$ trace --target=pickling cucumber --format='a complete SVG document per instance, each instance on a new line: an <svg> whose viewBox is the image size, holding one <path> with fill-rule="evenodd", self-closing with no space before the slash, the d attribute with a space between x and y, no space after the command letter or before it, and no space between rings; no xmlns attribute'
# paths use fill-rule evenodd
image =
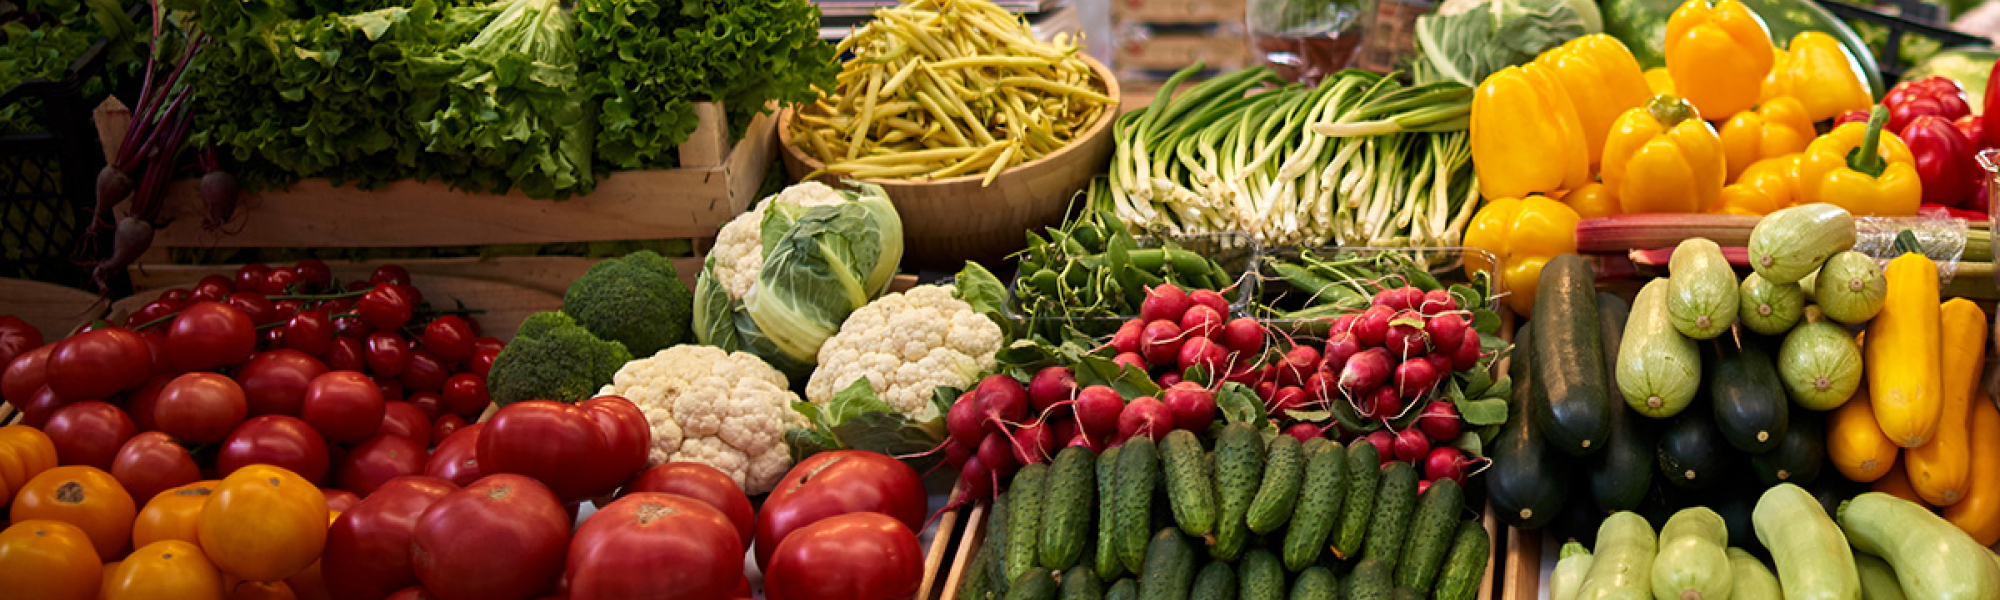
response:
<svg viewBox="0 0 2000 600"><path fill-rule="evenodd" d="M1301 443L1292 435L1280 435L1271 439L1268 446L1262 482L1246 515L1247 526L1253 532L1261 534L1274 531L1285 524L1292 515L1304 477L1305 462Z"/></svg>

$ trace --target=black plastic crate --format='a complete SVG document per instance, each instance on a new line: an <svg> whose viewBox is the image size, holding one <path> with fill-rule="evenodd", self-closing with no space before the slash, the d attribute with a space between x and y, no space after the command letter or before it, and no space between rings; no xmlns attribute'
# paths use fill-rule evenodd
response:
<svg viewBox="0 0 2000 600"><path fill-rule="evenodd" d="M1876 5L1895 12L1886 12L1875 7L1832 0L1820 0L1819 4L1842 20L1864 22L1887 30L1882 52L1877 53L1876 59L1884 81L1892 84L1900 80L1903 73L1914 65L1904 64L1900 57L1903 37L1912 35L1935 40L1945 49L1970 46L1989 47L1994 43L1986 38L1950 29L1946 21L1949 17L1942 7L1917 0L1880 0Z"/></svg>
<svg viewBox="0 0 2000 600"><path fill-rule="evenodd" d="M94 205L96 175L105 164L92 117L93 108L103 99L83 94L84 83L103 71L108 41L99 41L83 53L57 82L34 77L0 93L0 107L34 98L40 106L35 118L42 132L0 134L0 277L29 279L76 287L87 287L90 269L76 258L107 254L110 235L100 236L95 248L79 248ZM113 287L122 287L123 274Z"/></svg>

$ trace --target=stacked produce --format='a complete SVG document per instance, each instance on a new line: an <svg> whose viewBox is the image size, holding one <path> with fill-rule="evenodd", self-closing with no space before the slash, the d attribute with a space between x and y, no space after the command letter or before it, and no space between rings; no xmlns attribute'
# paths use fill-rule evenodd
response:
<svg viewBox="0 0 2000 600"><path fill-rule="evenodd" d="M0 15L0 70L0 91L5 91L31 78L59 81L67 77L69 68L95 43L106 40L113 77L94 76L82 82L81 95L86 98L101 97L128 74L136 56L135 48L140 28L124 12L131 7L120 2L97 4L75 0L53 0L16 4ZM30 97L0 107L0 134L45 131L49 127L42 119L41 99Z"/></svg>

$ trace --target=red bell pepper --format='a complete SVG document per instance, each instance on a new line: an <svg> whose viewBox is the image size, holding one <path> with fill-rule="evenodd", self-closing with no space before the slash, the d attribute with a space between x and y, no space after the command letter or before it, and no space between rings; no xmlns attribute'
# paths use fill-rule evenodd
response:
<svg viewBox="0 0 2000 600"><path fill-rule="evenodd" d="M1835 118L1832 127L1836 128L1844 124L1852 122L1866 124L1869 120L1871 115L1869 110L1851 110L1841 114Z"/></svg>
<svg viewBox="0 0 2000 600"><path fill-rule="evenodd" d="M1986 136L1985 132L1986 126L1985 121L1982 115L1966 115L1954 121L1953 125L1964 135L1966 140L1973 146L1972 151L1975 153L1991 146L1985 142Z"/></svg>
<svg viewBox="0 0 2000 600"><path fill-rule="evenodd" d="M2000 146L2000 123L1991 122L2000 118L2000 62L1996 62L1989 75L1980 118L1987 122L1982 131L1984 139L1982 146L1990 148Z"/></svg>
<svg viewBox="0 0 2000 600"><path fill-rule="evenodd" d="M1931 76L1917 80L1898 83L1883 97L1882 104L1890 110L1889 129L1893 131L1902 131L1916 116L1929 115L1942 117L1948 122L1972 113L1962 87L1954 80L1941 76Z"/></svg>
<svg viewBox="0 0 2000 600"><path fill-rule="evenodd" d="M1924 202L1956 207L1972 199L1982 171L1974 162L1972 145L1950 121L1940 116L1928 115L1917 115L1897 134L1910 149L1921 182Z"/></svg>

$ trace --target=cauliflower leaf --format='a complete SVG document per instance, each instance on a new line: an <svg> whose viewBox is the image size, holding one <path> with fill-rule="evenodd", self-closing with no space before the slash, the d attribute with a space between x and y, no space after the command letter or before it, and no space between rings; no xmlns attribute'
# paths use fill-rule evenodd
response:
<svg viewBox="0 0 2000 600"><path fill-rule="evenodd" d="M795 462L820 452L848 449L869 451L901 458L922 472L940 457L930 453L945 437L941 420L922 422L913 421L879 398L866 380L857 380L824 404L800 402L794 404L794 409L805 417L811 426L787 431L786 440ZM954 387L940 387L933 391L931 402L941 413L963 392Z"/></svg>

